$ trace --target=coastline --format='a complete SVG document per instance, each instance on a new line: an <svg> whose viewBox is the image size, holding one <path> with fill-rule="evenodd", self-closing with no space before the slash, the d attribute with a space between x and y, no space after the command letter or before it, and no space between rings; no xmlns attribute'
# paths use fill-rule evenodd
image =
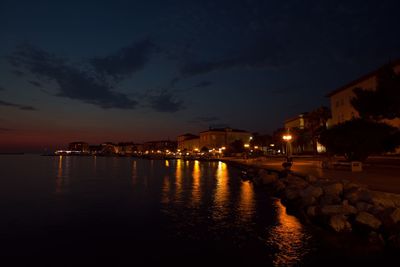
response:
<svg viewBox="0 0 400 267"><path fill-rule="evenodd" d="M304 223L336 235L334 238L347 240L358 238L364 241L365 246L362 250L379 253L389 250L400 251L400 194L369 190L367 186L358 184L345 180L335 180L323 179L308 175L301 174L276 168L272 168L244 159L225 158L220 160L232 166L242 169L245 175L245 179L250 180L257 186L263 187L273 197L278 197L287 208L288 212L297 217Z"/></svg>

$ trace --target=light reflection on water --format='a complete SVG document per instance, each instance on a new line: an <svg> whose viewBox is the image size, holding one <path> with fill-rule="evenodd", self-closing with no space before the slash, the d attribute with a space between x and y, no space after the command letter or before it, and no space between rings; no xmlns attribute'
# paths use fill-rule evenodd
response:
<svg viewBox="0 0 400 267"><path fill-rule="evenodd" d="M137 178L138 180L137 173L137 162L135 159L132 163L132 175L131 179L133 188L137 183Z"/></svg>
<svg viewBox="0 0 400 267"><path fill-rule="evenodd" d="M57 194L61 194L65 192L67 190L69 179L70 158L68 157L63 157L61 154L58 158L57 173L56 178L55 189L55 193Z"/></svg>
<svg viewBox="0 0 400 267"><path fill-rule="evenodd" d="M225 238L233 238L232 243L241 247L245 247L247 243L253 244L258 242L271 252L270 259L273 266L290 266L300 264L305 255L310 251L308 241L309 235L297 218L286 213L286 209L279 200L274 200L273 207L264 207L272 213L268 217L275 217L274 225L265 225L266 231L258 233L253 228L260 225L257 221L260 209L254 188L252 183L241 181L238 175L234 176L226 164L222 162L208 162L176 160L154 161L129 160L131 185L134 192L139 192L143 189L159 187L159 202L162 206L160 211L171 219L171 224L168 229L176 229L175 235L185 236L194 240L201 240L205 237L211 241L218 236L217 240ZM56 194L65 193L68 187L70 172L72 158L59 156L57 165L55 190ZM96 169L101 167L107 159L99 159L93 158L93 165ZM114 173L118 172L122 165L114 158L111 162ZM207 230L201 234L192 228L201 224ZM102 172L98 169L93 171L96 174ZM264 198L269 198L265 194Z"/></svg>
<svg viewBox="0 0 400 267"><path fill-rule="evenodd" d="M214 197L213 218L216 220L223 220L227 216L229 211L228 206L229 194L228 175L228 171L226 163L219 161L216 173L216 185Z"/></svg>
<svg viewBox="0 0 400 267"><path fill-rule="evenodd" d="M201 197L200 181L201 177L200 162L197 160L194 161L192 176L193 177L192 188L192 204L196 207L200 203Z"/></svg>
<svg viewBox="0 0 400 267"><path fill-rule="evenodd" d="M253 216L255 212L255 204L254 193L251 182L243 182L241 183L240 192L240 199L239 206L238 210L242 219L243 222L246 222L251 221Z"/></svg>
<svg viewBox="0 0 400 267"><path fill-rule="evenodd" d="M284 207L280 200L276 199L274 203L277 214L277 224L273 226L269 229L269 237L266 242L276 250L273 256L273 260L274 266L292 266L300 264L305 255L310 252L308 241L311 237L305 230L302 225L296 217L287 214L285 205Z"/></svg>

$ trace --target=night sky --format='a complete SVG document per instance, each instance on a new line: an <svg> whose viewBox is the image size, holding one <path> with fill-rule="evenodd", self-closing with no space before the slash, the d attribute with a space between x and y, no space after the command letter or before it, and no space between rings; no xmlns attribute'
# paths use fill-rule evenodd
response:
<svg viewBox="0 0 400 267"><path fill-rule="evenodd" d="M322 105L328 105L327 93L389 61L400 57L400 1L370 1L366 0L326 1L207 1L134 1L38 1L0 0L0 151L41 151L63 146L71 141L83 140L91 143L127 141L140 142L157 139L176 139L177 135L188 132L196 133L211 126L228 126L261 133L269 133L282 126L284 120Z"/></svg>

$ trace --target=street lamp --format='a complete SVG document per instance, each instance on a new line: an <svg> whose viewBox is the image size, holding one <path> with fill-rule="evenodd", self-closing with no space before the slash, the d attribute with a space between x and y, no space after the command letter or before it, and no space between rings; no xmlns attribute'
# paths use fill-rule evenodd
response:
<svg viewBox="0 0 400 267"><path fill-rule="evenodd" d="M292 162L291 158L292 150L291 144L293 137L290 133L288 133L282 136L283 139L286 143L286 163L285 163L282 165L286 168L290 168L292 164L291 162Z"/></svg>

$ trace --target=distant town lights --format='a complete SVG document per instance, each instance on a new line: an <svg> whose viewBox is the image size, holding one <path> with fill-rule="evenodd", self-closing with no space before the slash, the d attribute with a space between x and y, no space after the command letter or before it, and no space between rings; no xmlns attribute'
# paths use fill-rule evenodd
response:
<svg viewBox="0 0 400 267"><path fill-rule="evenodd" d="M246 148L249 148L250 146L250 144L244 144L245 149Z"/></svg>

